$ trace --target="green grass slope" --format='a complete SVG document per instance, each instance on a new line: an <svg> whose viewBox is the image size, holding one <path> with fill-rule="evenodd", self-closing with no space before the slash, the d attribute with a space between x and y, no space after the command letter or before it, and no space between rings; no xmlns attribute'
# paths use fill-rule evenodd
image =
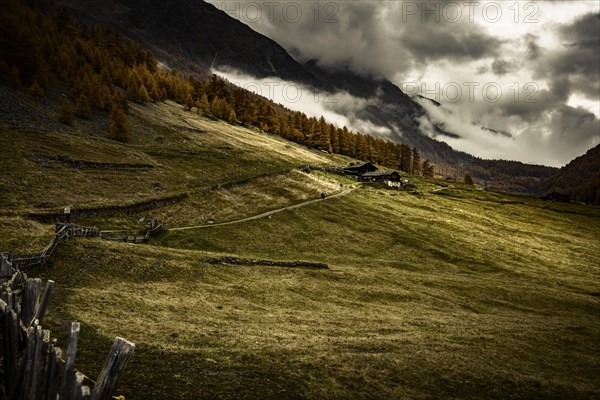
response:
<svg viewBox="0 0 600 400"><path fill-rule="evenodd" d="M119 334L138 343L137 353L118 390L129 398L459 398L582 399L600 396L596 375L600 362L599 211L593 207L549 208L538 200L499 195L464 187L438 190L423 181L418 194L366 187L341 197L246 223L194 230L169 232L148 245L136 246L75 239L53 256L52 266L34 272L61 283L51 310L52 323L63 332L68 320L83 321L82 350L79 367L94 376L102 360L96 349L108 347L112 337ZM206 257L222 254L271 259L326 261L332 270L316 270L207 264Z"/></svg>
<svg viewBox="0 0 600 400"><path fill-rule="evenodd" d="M128 116L132 142L125 144L106 139L100 126L79 124L72 129L46 131L43 127L26 130L0 125L0 138L5 156L0 159L0 203L3 212L46 209L55 209L70 204L76 207L83 207L129 203L175 194L185 193L205 187L251 177L263 173L296 167L302 164L328 165L335 159L285 140L253 130L205 119L191 112L184 112L178 104L168 102L158 105L132 105ZM150 165L154 168L140 169L78 169L55 158L66 155L72 159L98 163ZM156 187L162 187L158 193Z"/></svg>

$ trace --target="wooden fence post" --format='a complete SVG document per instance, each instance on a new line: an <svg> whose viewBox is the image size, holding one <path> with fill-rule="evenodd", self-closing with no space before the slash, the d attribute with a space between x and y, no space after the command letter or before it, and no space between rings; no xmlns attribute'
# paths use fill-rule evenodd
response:
<svg viewBox="0 0 600 400"><path fill-rule="evenodd" d="M94 387L90 397L91 400L110 400L113 393L116 387L117 381L121 373L129 360L133 355L136 345L122 338L117 337L113 344L107 359Z"/></svg>
<svg viewBox="0 0 600 400"><path fill-rule="evenodd" d="M21 362L19 372L19 376L17 380L17 393L23 393L22 398L28 400L31 387L31 381L33 373L33 364L35 356L36 340L36 329L37 325L35 325L27 330L26 345Z"/></svg>
<svg viewBox="0 0 600 400"><path fill-rule="evenodd" d="M62 356L62 352L60 348L55 347L56 343L56 339L53 339L49 355L47 372L46 381L46 396L44 400L56 400L59 388L58 384L59 372L60 360Z"/></svg>
<svg viewBox="0 0 600 400"><path fill-rule="evenodd" d="M82 400L89 400L90 398L90 394L91 392L89 387L87 386L82 386L81 389L81 393L79 398Z"/></svg>
<svg viewBox="0 0 600 400"><path fill-rule="evenodd" d="M44 329L42 332L42 337L40 345L40 353L41 358L38 364L38 375L39 373L38 382L37 395L36 399L44 399L47 388L47 380L50 357L50 353L51 340L50 336L51 334L49 330Z"/></svg>
<svg viewBox="0 0 600 400"><path fill-rule="evenodd" d="M80 372L76 372L75 375L75 382L72 395L69 399L76 400L81 400L82 396L82 388L84 379L84 375Z"/></svg>
<svg viewBox="0 0 600 400"><path fill-rule="evenodd" d="M28 326L32 323L41 285L41 279L38 278L32 279L31 278L26 280L25 290L22 301L22 306L21 318L24 324Z"/></svg>
<svg viewBox="0 0 600 400"><path fill-rule="evenodd" d="M80 322L72 322L68 342L65 366L62 384L60 394L60 399L68 400L72 399L75 384L74 367L75 360L77 349L77 344L80 332Z"/></svg>
<svg viewBox="0 0 600 400"><path fill-rule="evenodd" d="M52 293L55 282L51 280L48 280L45 287L43 294L36 313L35 319L39 320L40 325L41 324L45 315L46 310Z"/></svg>
<svg viewBox="0 0 600 400"><path fill-rule="evenodd" d="M32 344L33 351L32 358L28 361L29 367L27 378L27 384L24 389L27 391L27 400L36 400L38 396L37 392L43 388L41 381L42 374L40 370L43 358L42 350L43 332L42 328L38 323L38 321L34 321L32 331L32 337L33 341Z"/></svg>
<svg viewBox="0 0 600 400"><path fill-rule="evenodd" d="M18 376L18 368L17 359L18 343L19 327L17 314L11 309L9 307L6 316L5 323L7 338L5 338L7 347L5 353L5 366L6 366L8 395L13 396L17 384Z"/></svg>
<svg viewBox="0 0 600 400"><path fill-rule="evenodd" d="M11 264L8 260L3 254L1 257L0 255L0 277L9 277L13 275L14 274L14 270Z"/></svg>

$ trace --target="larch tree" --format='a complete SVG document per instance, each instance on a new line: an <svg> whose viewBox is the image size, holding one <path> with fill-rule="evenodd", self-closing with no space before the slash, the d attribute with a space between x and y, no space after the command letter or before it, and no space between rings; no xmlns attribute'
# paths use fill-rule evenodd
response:
<svg viewBox="0 0 600 400"><path fill-rule="evenodd" d="M148 92L144 84L142 84L139 89L138 91L139 99L142 103L152 101L151 97L150 97Z"/></svg>
<svg viewBox="0 0 600 400"><path fill-rule="evenodd" d="M114 140L122 142L129 142L130 138L127 123L127 119L125 113L122 108L115 104L111 112L110 121L108 131L108 138Z"/></svg>
<svg viewBox="0 0 600 400"><path fill-rule="evenodd" d="M74 113L77 117L85 119L90 119L92 114L91 106L89 101L87 97L84 93L81 93L77 99L75 105Z"/></svg>
<svg viewBox="0 0 600 400"><path fill-rule="evenodd" d="M71 103L68 99L64 99L61 105L59 112L58 120L62 123L68 125L72 125L74 117L73 114L73 108Z"/></svg>
<svg viewBox="0 0 600 400"><path fill-rule="evenodd" d="M422 175L421 174L422 166L420 155L417 149L413 147L412 156L412 174L418 176Z"/></svg>
<svg viewBox="0 0 600 400"><path fill-rule="evenodd" d="M409 173L411 173L412 159L412 152L410 148L410 147L403 145L401 150L399 164L399 169L404 172Z"/></svg>
<svg viewBox="0 0 600 400"><path fill-rule="evenodd" d="M426 178L433 178L434 176L434 169L433 165L430 164L429 160L425 160L422 167L423 175Z"/></svg>
<svg viewBox="0 0 600 400"><path fill-rule="evenodd" d="M37 100L37 98L43 96L44 92L41 86L36 79L32 83L27 90L27 92L31 95Z"/></svg>

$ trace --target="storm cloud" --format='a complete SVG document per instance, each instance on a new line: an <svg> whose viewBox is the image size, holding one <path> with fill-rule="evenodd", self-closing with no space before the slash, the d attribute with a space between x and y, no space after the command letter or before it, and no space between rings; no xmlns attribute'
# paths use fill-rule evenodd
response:
<svg viewBox="0 0 600 400"><path fill-rule="evenodd" d="M563 87L567 95L574 91L587 97L596 98L600 92L600 13L590 13L579 18L572 23L562 25L557 29L560 43L557 47L548 50L536 66L537 77L550 79L555 87Z"/></svg>
<svg viewBox="0 0 600 400"><path fill-rule="evenodd" d="M322 67L333 70L343 68L359 74L388 79L404 90L408 83L419 90L414 93L435 99L445 106L436 112L430 106L431 119L443 125L455 138L441 138L454 147L483 157L492 154L496 158L515 159L557 166L563 165L600 141L599 125L600 105L600 4L595 1L521 3L503 2L381 1L301 1L249 2L248 3L212 1L218 7L282 45L300 62L315 61ZM444 97L446 87L463 87L462 96L450 98ZM501 95L491 101L484 89L490 87ZM474 98L465 89L469 85L475 86ZM510 137L493 134L494 130L507 132Z"/></svg>
<svg viewBox="0 0 600 400"><path fill-rule="evenodd" d="M470 22L466 16L456 23L446 17L444 2L431 2L425 3L386 1L306 2L283 1L262 3L261 18L256 18L256 13L250 16L251 10L240 6L239 17L251 27L275 39L300 61L316 60L323 67L348 67L358 73L389 78L401 72L409 71L421 63L442 60L469 60L495 54L500 41L484 31L480 26ZM302 18L289 18L290 8L297 15ZM456 19L456 13L451 17Z"/></svg>

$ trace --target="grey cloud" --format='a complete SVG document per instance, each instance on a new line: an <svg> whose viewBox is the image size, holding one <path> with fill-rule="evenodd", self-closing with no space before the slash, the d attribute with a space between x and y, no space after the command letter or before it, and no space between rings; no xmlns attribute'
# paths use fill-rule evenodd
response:
<svg viewBox="0 0 600 400"><path fill-rule="evenodd" d="M557 48L547 50L545 55L537 59L536 70L539 77L551 79L551 86L561 89L564 96L568 98L569 93L577 92L597 101L599 95L600 65L600 13L592 13L583 16L572 23L560 27L558 31L563 42Z"/></svg>
<svg viewBox="0 0 600 400"><path fill-rule="evenodd" d="M543 128L552 133L553 138L561 136L560 131L570 132L577 125L580 132L568 134L573 144L592 134L594 126L596 135L598 135L598 119L592 114L586 111L570 107L565 104L573 93L578 93L597 101L600 93L599 54L600 37L599 14L587 14L571 23L557 27L557 31L562 41L552 48L543 48L538 45L538 38L530 33L521 38L525 44L526 57L518 68L533 68L535 79L546 80L549 88L538 91L531 101L526 101L522 98L517 103L509 95L493 106L494 110L507 117L516 117L532 125L525 133L532 134L534 130ZM500 60L495 60L492 65L492 69L495 73L504 72L505 64ZM483 114L491 110L482 110ZM540 121L546 121L543 125Z"/></svg>
<svg viewBox="0 0 600 400"><path fill-rule="evenodd" d="M506 117L516 116L527 122L533 123L541 116L539 115L559 106L562 104L561 99L548 90L542 90L535 94L531 101L516 101L508 96L494 107L494 109L499 111L503 115L508 116Z"/></svg>
<svg viewBox="0 0 600 400"><path fill-rule="evenodd" d="M443 60L454 60L467 61L495 55L501 42L497 39L488 35L480 28L472 24L464 24L436 23L420 24L414 21L412 24L408 24L402 35L402 40L412 56L419 62L423 62Z"/></svg>
<svg viewBox="0 0 600 400"><path fill-rule="evenodd" d="M443 20L437 21L433 18L427 18L424 23L419 15L407 17L401 6L402 2L390 1L349 1L347 2L320 2L321 11L319 18L315 18L315 2L295 2L303 7L303 18L293 22L283 17L281 13L274 13L274 19L267 24L253 27L274 38L286 48L290 50L299 61L318 60L319 64L326 67L348 67L358 73L385 77L389 79L399 73L407 71L424 62L433 62L442 60L459 61L467 61L489 56L495 56L500 44L499 40L487 34L480 26L469 22L466 18L457 24ZM333 3L337 8L328 8ZM435 3L429 2L428 7Z"/></svg>
<svg viewBox="0 0 600 400"><path fill-rule="evenodd" d="M529 60L536 60L540 56L541 50L540 46L538 44L538 37L535 35L529 33L524 36L524 39L527 50L526 58Z"/></svg>
<svg viewBox="0 0 600 400"><path fill-rule="evenodd" d="M568 44L575 46L592 47L597 48L600 44L600 13L591 13L585 15L572 24L562 26L560 29L561 34Z"/></svg>
<svg viewBox="0 0 600 400"><path fill-rule="evenodd" d="M563 105L558 108L551 113L547 126L550 133L545 139L548 143L548 146L561 155L561 159L565 163L577 156L582 154L587 150L600 142L600 120L593 114L586 110Z"/></svg>
<svg viewBox="0 0 600 400"><path fill-rule="evenodd" d="M318 2L278 1L280 9L291 3L302 6L303 17L293 22L276 12L272 21L263 20L251 27L274 39L287 49L300 61L316 60L321 66L336 68L346 67L356 73L401 80L404 73L417 74L432 64L441 65L445 62L465 66L472 61L478 61L473 74L493 73L497 76L531 74L541 87L548 86L537 93L534 102L514 101L510 93L506 93L499 102L493 104L480 101L470 104L457 104L456 113L440 115L439 121L455 128L453 132L464 137L463 132L474 130L471 120L491 129L510 132L514 138L479 129L478 133L492 138L481 146L482 154L496 144L499 151L509 145L508 140L517 140L521 147L523 161L532 158L541 163L546 159L554 165L563 164L600 141L598 134L600 127L598 118L586 110L570 107L565 104L574 92L596 101L600 90L599 62L600 30L598 13L588 14L570 23L562 25L548 25L561 40L550 46L542 48L540 38L532 33L526 33L521 38L504 42L495 37L489 27L469 22L466 18L457 24L431 18L422 23L420 16L406 19L402 12L401 2L389 1L363 1L329 2L324 0ZM465 121L451 123L459 114L465 116ZM356 109L338 110L351 116ZM320 6L319 18L315 18L315 4ZM328 4L334 4L336 8L326 8ZM410 2L420 5L424 2ZM427 80L426 76L417 79Z"/></svg>
<svg viewBox="0 0 600 400"><path fill-rule="evenodd" d="M495 59L493 62L491 67L493 72L498 76L506 75L508 73L515 70L516 66L511 62L501 59Z"/></svg>

